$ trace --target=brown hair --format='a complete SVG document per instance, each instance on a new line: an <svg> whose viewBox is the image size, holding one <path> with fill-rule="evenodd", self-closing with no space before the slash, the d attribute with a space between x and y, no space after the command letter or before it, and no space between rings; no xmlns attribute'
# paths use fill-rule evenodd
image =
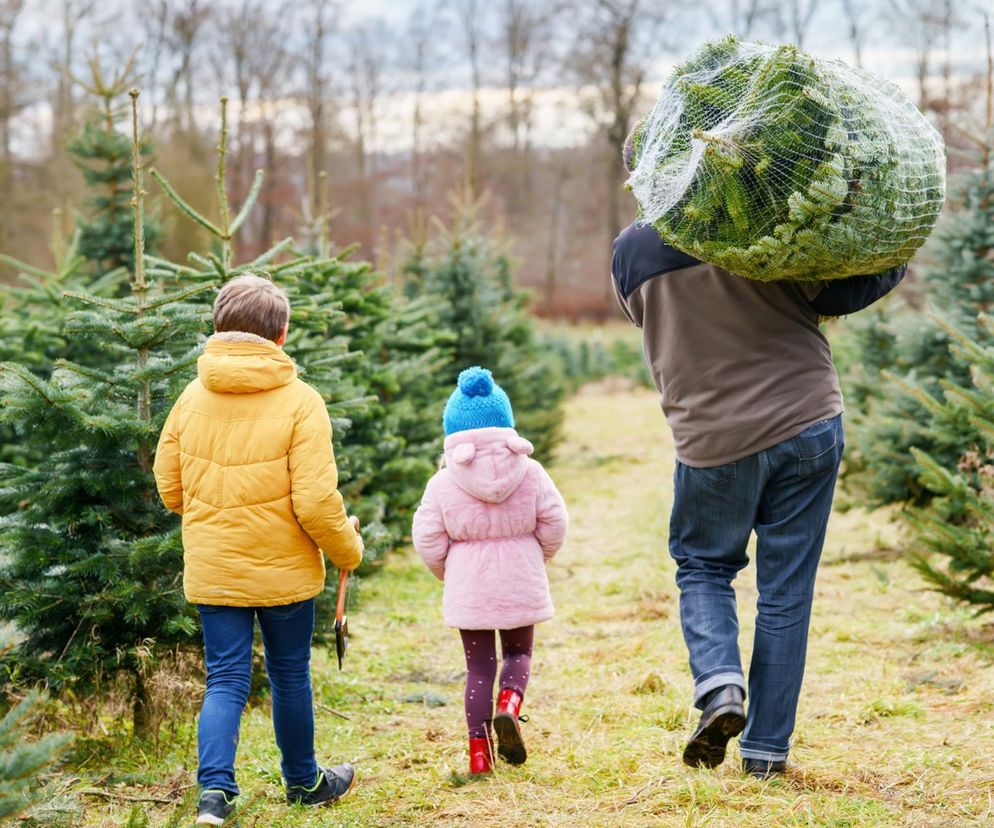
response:
<svg viewBox="0 0 994 828"><path fill-rule="evenodd" d="M229 281L221 289L215 301L213 312L214 327L216 332L238 331L251 333L273 341L278 340L289 319L290 311L289 301L284 291L268 278L253 274L244 274Z"/></svg>

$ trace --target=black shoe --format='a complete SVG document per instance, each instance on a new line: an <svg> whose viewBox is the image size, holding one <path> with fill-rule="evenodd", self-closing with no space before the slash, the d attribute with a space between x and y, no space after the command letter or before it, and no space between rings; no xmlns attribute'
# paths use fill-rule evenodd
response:
<svg viewBox="0 0 994 828"><path fill-rule="evenodd" d="M204 790L200 796L196 824L219 826L223 825L235 807L235 795L230 795L221 790Z"/></svg>
<svg viewBox="0 0 994 828"><path fill-rule="evenodd" d="M308 806L318 806L334 803L347 794L355 784L356 776L354 768L349 764L343 764L328 768L319 768L318 778L314 785L310 788L300 785L287 786L287 801L291 804L300 804Z"/></svg>
<svg viewBox="0 0 994 828"><path fill-rule="evenodd" d="M762 759L748 758L743 758L742 763L743 772L747 775L763 780L782 775L786 773L786 761L774 761Z"/></svg>
<svg viewBox="0 0 994 828"><path fill-rule="evenodd" d="M683 754L684 763L691 766L716 767L724 761L727 742L742 732L745 726L744 697L743 690L736 685L727 685L710 693L696 730L687 744Z"/></svg>

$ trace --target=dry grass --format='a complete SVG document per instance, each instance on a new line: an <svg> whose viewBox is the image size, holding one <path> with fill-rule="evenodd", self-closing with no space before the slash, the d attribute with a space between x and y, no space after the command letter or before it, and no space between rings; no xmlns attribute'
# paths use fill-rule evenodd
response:
<svg viewBox="0 0 994 828"><path fill-rule="evenodd" d="M559 615L538 630L533 681L527 698L529 763L521 768L501 767L493 779L464 783L465 748L461 709L461 651L456 634L441 623L440 587L411 553L396 555L364 586L361 605L350 614L353 638L345 673L338 674L328 653L315 654L320 756L357 763L361 782L349 799L320 813L291 810L281 804L277 755L264 703L245 714L238 769L243 791L257 799L241 821L242 826L753 826L975 826L994 824L994 630L926 591L901 559L879 552L900 544L884 517L851 512L834 517L817 591L806 678L792 755L797 768L786 780L766 783L741 778L734 753L717 772L687 770L678 759L695 714L689 706L691 683L679 627L673 567L665 548L673 456L654 394L616 391L581 395L570 403L566 444L553 471L571 507L573 527L568 545L549 569ZM78 790L99 780L118 796L173 798L194 779L195 755L192 739L174 731L174 741L151 756L111 740L65 787ZM89 797L85 826L121 826L131 803ZM755 592L748 572L740 584L743 648L748 652ZM428 692L447 700L443 708L404 703L405 697ZM164 824L176 808L149 802L152 825Z"/></svg>

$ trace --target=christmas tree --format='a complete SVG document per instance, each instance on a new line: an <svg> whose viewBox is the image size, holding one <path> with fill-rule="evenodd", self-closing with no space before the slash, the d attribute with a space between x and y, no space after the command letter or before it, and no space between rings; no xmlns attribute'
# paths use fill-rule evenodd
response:
<svg viewBox="0 0 994 828"><path fill-rule="evenodd" d="M915 566L938 590L959 600L979 606L978 612L994 612L994 345L994 319L982 314L979 323L985 334L985 345L944 323L942 327L953 342L951 357L973 376L967 385L943 380L941 397L932 396L915 387L905 389L930 413L930 426L940 432L947 430L950 422L956 424L955 437L962 440L955 463L945 463L925 451L911 449L922 471L918 482L932 495L926 506L909 510L906 518L914 540Z"/></svg>
<svg viewBox="0 0 994 828"><path fill-rule="evenodd" d="M13 652L12 670L18 678L44 677L55 691L67 686L92 687L105 677L126 673L132 682L135 733L146 733L149 722L145 679L159 649L195 641L196 623L181 594L182 559L177 521L160 506L150 471L158 429L197 354L190 347L204 327L203 309L190 301L206 287L197 284L172 291L146 273L144 253L144 201L142 156L136 91L132 93L133 263L128 296L110 298L80 291L66 292L66 299L78 307L65 318L64 337L103 355L101 365L83 365L68 359L56 361L50 376L39 375L20 362L0 363L0 421L15 431L37 462L0 465L0 510L8 515L0 526L0 618L14 622L25 639Z"/></svg>
<svg viewBox="0 0 994 828"><path fill-rule="evenodd" d="M448 333L447 352L448 362L439 366L436 392L443 400L451 390L460 371L476 364L490 369L511 400L518 430L535 445L537 457L548 459L558 440L562 417L562 401L565 391L557 358L536 339L534 322L527 309L529 294L514 288L511 277L512 263L499 243L484 233L479 219L480 203L464 196L455 201L455 216L450 227L436 221L436 238L415 243L404 268L407 278L406 293L429 298L433 304L436 328ZM441 422L441 404L437 405L436 426Z"/></svg>
<svg viewBox="0 0 994 828"><path fill-rule="evenodd" d="M26 726L39 707L39 696L33 692L8 711L0 721L0 823L13 819L37 798L34 789L37 785L38 774L54 762L71 739L68 735L54 734L32 742L25 739ZM11 646L8 636L0 634L0 654L7 652Z"/></svg>
<svg viewBox="0 0 994 828"><path fill-rule="evenodd" d="M118 270L123 273L134 272L132 220L131 142L127 134L119 130L119 122L126 117L128 107L119 103L132 84L134 57L109 78L95 55L89 62L90 80L73 79L95 99L95 108L79 133L68 144L67 148L81 172L90 194L86 203L87 215L78 217L79 251L96 275L102 275ZM144 228L146 251L154 251L161 234L161 225L146 214ZM139 151L146 164L151 154L151 143L142 138Z"/></svg>

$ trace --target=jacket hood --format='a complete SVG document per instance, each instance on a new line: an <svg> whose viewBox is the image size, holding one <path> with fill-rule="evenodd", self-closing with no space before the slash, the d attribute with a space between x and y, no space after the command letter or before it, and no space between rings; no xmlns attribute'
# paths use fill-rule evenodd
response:
<svg viewBox="0 0 994 828"><path fill-rule="evenodd" d="M297 373L295 365L282 349L273 342L250 333L234 332L224 332L208 338L204 353L198 359L198 375L203 386L212 392L241 394L260 392L287 385L296 379Z"/></svg>
<svg viewBox="0 0 994 828"><path fill-rule="evenodd" d="M444 444L446 465L458 486L477 499L492 503L500 503L507 499L519 486L528 468L527 457L535 450L529 441L519 436L513 428L490 427L457 432L447 437Z"/></svg>

